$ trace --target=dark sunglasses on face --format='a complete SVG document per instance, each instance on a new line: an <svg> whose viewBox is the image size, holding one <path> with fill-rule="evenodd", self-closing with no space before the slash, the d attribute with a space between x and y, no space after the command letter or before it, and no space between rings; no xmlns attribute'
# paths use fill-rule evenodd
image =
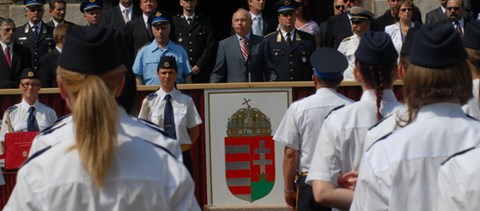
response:
<svg viewBox="0 0 480 211"><path fill-rule="evenodd" d="M356 0L343 0L344 3L349 3L347 2L354 3L355 3Z"/></svg>
<svg viewBox="0 0 480 211"><path fill-rule="evenodd" d="M1 30L8 32L13 31L14 33L16 29L14 28L5 28Z"/></svg>
<svg viewBox="0 0 480 211"><path fill-rule="evenodd" d="M410 11L408 12L412 11L412 8L402 8L399 10L403 12Z"/></svg>
<svg viewBox="0 0 480 211"><path fill-rule="evenodd" d="M42 8L29 8L27 9L31 12L38 12L39 13L44 11L44 9Z"/></svg>
<svg viewBox="0 0 480 211"><path fill-rule="evenodd" d="M345 6L343 5L335 5L334 7L336 8L334 9L341 10L339 9L344 10L345 8Z"/></svg>
<svg viewBox="0 0 480 211"><path fill-rule="evenodd" d="M447 7L446 9L450 11L452 10L457 11L461 8L459 7Z"/></svg>

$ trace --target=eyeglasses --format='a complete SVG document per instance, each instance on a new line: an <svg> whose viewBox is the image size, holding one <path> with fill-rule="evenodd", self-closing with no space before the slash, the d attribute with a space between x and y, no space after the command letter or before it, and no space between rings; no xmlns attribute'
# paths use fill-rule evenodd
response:
<svg viewBox="0 0 480 211"><path fill-rule="evenodd" d="M334 5L335 9L340 10L344 10L345 9L345 5L335 5L335 7Z"/></svg>
<svg viewBox="0 0 480 211"><path fill-rule="evenodd" d="M447 7L446 9L450 11L452 10L456 11L460 10L460 7Z"/></svg>
<svg viewBox="0 0 480 211"><path fill-rule="evenodd" d="M407 11L410 12L412 11L412 8L401 8L400 11L405 12Z"/></svg>
<svg viewBox="0 0 480 211"><path fill-rule="evenodd" d="M29 8L27 9L31 12L38 12L39 13L44 11L44 9L42 8Z"/></svg>
<svg viewBox="0 0 480 211"><path fill-rule="evenodd" d="M343 1L345 4L349 2L351 3L355 3L356 0L343 0Z"/></svg>
<svg viewBox="0 0 480 211"><path fill-rule="evenodd" d="M14 33L16 29L14 28L4 28L1 30L8 32L13 31Z"/></svg>
<svg viewBox="0 0 480 211"><path fill-rule="evenodd" d="M21 85L22 87L27 89L30 88L36 88L40 87L40 84L36 83L31 83L33 84L27 83L21 83Z"/></svg>

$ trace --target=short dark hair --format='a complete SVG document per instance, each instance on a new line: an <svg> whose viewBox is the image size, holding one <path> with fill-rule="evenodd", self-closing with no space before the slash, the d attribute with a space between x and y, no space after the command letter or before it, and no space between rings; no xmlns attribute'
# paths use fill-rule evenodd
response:
<svg viewBox="0 0 480 211"><path fill-rule="evenodd" d="M49 3L49 9L54 9L55 7L55 3L62 3L66 5L67 4L65 0L50 0Z"/></svg>

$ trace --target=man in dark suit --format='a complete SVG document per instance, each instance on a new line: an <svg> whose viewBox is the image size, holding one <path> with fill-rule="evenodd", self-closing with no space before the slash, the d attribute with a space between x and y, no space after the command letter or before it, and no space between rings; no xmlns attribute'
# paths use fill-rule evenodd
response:
<svg viewBox="0 0 480 211"><path fill-rule="evenodd" d="M151 13L153 11L157 8L157 0L140 0L140 8L142 11L141 17L135 19L127 23L126 26L127 40L130 44L134 57L140 49L142 47L153 40L154 38L151 28L148 23L148 17Z"/></svg>
<svg viewBox="0 0 480 211"><path fill-rule="evenodd" d="M50 1L49 2L49 12L52 18L52 20L46 23L46 24L50 26L55 27L59 24L67 23L68 24L73 25L73 23L65 20L66 10L66 6L67 4L65 0L52 0Z"/></svg>
<svg viewBox="0 0 480 211"><path fill-rule="evenodd" d="M54 29L53 34L54 39L56 44L55 49L51 52L41 57L40 62L40 66L38 76L40 81L41 87L57 87L56 78L56 69L58 64L57 60L61 53L65 39L66 31L70 28L70 24L65 23L59 25Z"/></svg>
<svg viewBox="0 0 480 211"><path fill-rule="evenodd" d="M110 8L104 12L103 17L103 24L106 25L112 26L114 28L118 30L123 30L125 27L126 23L139 17L141 17L142 13L142 12L138 6L134 5L133 6L132 0L120 0L118 5L115 6Z"/></svg>
<svg viewBox="0 0 480 211"><path fill-rule="evenodd" d="M337 49L341 41L345 38L353 35L351 28L350 16L349 11L352 6L361 6L361 0L348 0L344 1L345 12L335 16L330 17L327 22L327 26L325 36L325 47L331 47Z"/></svg>
<svg viewBox="0 0 480 211"><path fill-rule="evenodd" d="M268 16L262 14L263 11L266 3L266 0L248 0L248 2L250 14L252 18L253 23L252 24L252 33L259 36L264 36L272 32L276 31L277 25L278 27L278 22L274 19Z"/></svg>
<svg viewBox="0 0 480 211"><path fill-rule="evenodd" d="M15 38L14 37L15 25L13 20L7 18L5 19L0 19L0 43L1 47L0 54L0 88L14 88L18 87L22 70L31 66L31 53L29 49L20 45L19 45L14 42Z"/></svg>
<svg viewBox="0 0 480 211"><path fill-rule="evenodd" d="M445 21L447 20L446 11L446 6L447 0L439 0L441 6L427 13L426 16L425 23L428 24L434 24Z"/></svg>
<svg viewBox="0 0 480 211"><path fill-rule="evenodd" d="M28 22L16 28L15 35L16 43L20 45L24 46L30 49L31 53L32 63L32 68L34 71L38 71L39 65L39 61L40 57L52 51L55 45L53 39L52 35L53 31L53 27L49 26L42 21L44 10L43 6L46 0L24 0L24 4L26 5L25 12L26 17L28 18Z"/></svg>
<svg viewBox="0 0 480 211"><path fill-rule="evenodd" d="M280 27L279 31L267 35L264 40L265 65L270 76L266 78L270 81L306 81L311 80L312 73L312 68L310 64L310 56L317 46L313 36L305 32L295 29L295 20L296 22L295 12L298 5L296 1L292 0L279 0L274 6L278 14L278 19Z"/></svg>
<svg viewBox="0 0 480 211"><path fill-rule="evenodd" d="M179 14L173 17L173 36L172 40L175 40L186 49L188 54L190 63L192 67L192 83L208 83L209 81L210 75L214 61L215 51L215 44L213 27L209 17L195 13L195 10L198 0L178 0L183 9L183 14Z"/></svg>
<svg viewBox="0 0 480 211"><path fill-rule="evenodd" d="M436 24L449 24L463 37L464 28L466 24L475 19L473 19L467 14L466 13L464 5L462 0L447 0L446 9L446 13L447 19Z"/></svg>
<svg viewBox="0 0 480 211"><path fill-rule="evenodd" d="M345 12L345 6L343 0L333 0L333 13L334 15L338 15ZM319 27L320 27L321 37L321 47L324 47L325 45L325 37L327 24L327 20L320 22Z"/></svg>
<svg viewBox="0 0 480 211"><path fill-rule="evenodd" d="M220 41L217 53L216 63L213 71L210 77L210 82L214 83L221 82L256 82L265 81L265 74L263 64L262 41L262 37L255 35L251 33L252 20L248 11L244 9L238 9L234 14L232 18L232 26L236 34L233 35L221 41Z"/></svg>
<svg viewBox="0 0 480 211"><path fill-rule="evenodd" d="M399 1L400 0L387 0L390 9L386 10L384 14L377 18L376 20L378 24L379 30L384 31L386 26L393 24L397 21L395 17L392 15L394 14L393 10ZM420 11L418 7L414 5L413 9L412 20L414 22L419 23L417 24L422 24L422 16Z"/></svg>

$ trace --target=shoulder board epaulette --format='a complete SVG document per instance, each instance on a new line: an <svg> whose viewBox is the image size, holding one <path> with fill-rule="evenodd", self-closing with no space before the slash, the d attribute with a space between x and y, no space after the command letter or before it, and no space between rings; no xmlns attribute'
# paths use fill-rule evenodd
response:
<svg viewBox="0 0 480 211"><path fill-rule="evenodd" d="M164 147L151 142L143 139L142 140L157 147L158 148L162 149L163 150L176 159L179 159L174 155L172 154L174 153L172 153L167 149Z"/></svg>
<svg viewBox="0 0 480 211"><path fill-rule="evenodd" d="M154 92L149 94L148 93L147 98L148 100L152 100L156 98L157 96L158 95Z"/></svg>
<svg viewBox="0 0 480 211"><path fill-rule="evenodd" d="M337 110L345 106L346 105L341 105L339 106L338 106L334 108L326 115L324 119L328 119L327 118L332 112Z"/></svg>
<svg viewBox="0 0 480 211"><path fill-rule="evenodd" d="M374 128L380 124L386 119L393 115L394 114L390 114L386 116L382 119L369 128L368 130L372 130L370 129Z"/></svg>
<svg viewBox="0 0 480 211"><path fill-rule="evenodd" d="M344 38L342 41L342 42L347 41L351 39L352 39L353 36L351 36Z"/></svg>
<svg viewBox="0 0 480 211"><path fill-rule="evenodd" d="M467 117L476 121L480 121L478 119L474 118L475 117L468 115L470 114L466 114Z"/></svg>
<svg viewBox="0 0 480 211"><path fill-rule="evenodd" d="M7 110L9 114L10 113L14 111L16 108L17 110L17 106L15 105L10 106Z"/></svg>
<svg viewBox="0 0 480 211"><path fill-rule="evenodd" d="M32 160L45 152L51 148L51 146L49 146L41 150L36 152L32 155L22 164L20 168L21 168L31 161Z"/></svg>
<svg viewBox="0 0 480 211"><path fill-rule="evenodd" d="M58 129L66 125L66 122L62 122L61 120L62 120L69 116L70 115L65 115L67 116L64 116L59 119L57 119L57 121L50 126L46 128L39 132L38 136L49 134Z"/></svg>
<svg viewBox="0 0 480 211"><path fill-rule="evenodd" d="M178 14L173 17L182 17L184 15Z"/></svg>
<svg viewBox="0 0 480 211"><path fill-rule="evenodd" d="M66 119L66 118L71 116L71 114L66 114L68 115L65 115L61 117L57 118L57 120L52 124L55 124L65 119Z"/></svg>
<svg viewBox="0 0 480 211"><path fill-rule="evenodd" d="M393 133L394 132L390 132L388 133L377 140L372 144L371 143L371 147L370 145L366 151L369 151L372 147L372 146L381 141L385 139Z"/></svg>
<svg viewBox="0 0 480 211"><path fill-rule="evenodd" d="M143 123L147 126L155 130L168 137L172 138L169 134L164 131L159 127L157 126L159 125L154 124L154 123L144 119L133 117L134 118L138 119L139 121Z"/></svg>
<svg viewBox="0 0 480 211"><path fill-rule="evenodd" d="M444 161L440 164L443 165L447 162L452 158L459 155L463 154L476 148L474 147L470 147L472 148L468 148L464 150L458 152L454 154L449 157Z"/></svg>
<svg viewBox="0 0 480 211"><path fill-rule="evenodd" d="M272 32L264 36L265 37L270 36L278 32L279 31L275 31L273 32Z"/></svg>

